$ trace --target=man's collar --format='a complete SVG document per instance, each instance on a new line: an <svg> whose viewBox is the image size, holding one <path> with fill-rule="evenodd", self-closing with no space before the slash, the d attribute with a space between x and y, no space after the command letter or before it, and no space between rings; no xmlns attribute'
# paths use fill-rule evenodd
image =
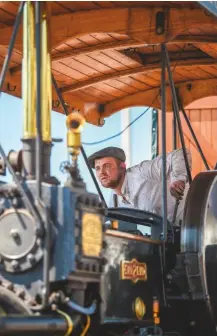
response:
<svg viewBox="0 0 217 336"><path fill-rule="evenodd" d="M128 192L127 187L127 171L126 171L124 180L122 185L121 190L122 195L127 196L128 193L127 190Z"/></svg>

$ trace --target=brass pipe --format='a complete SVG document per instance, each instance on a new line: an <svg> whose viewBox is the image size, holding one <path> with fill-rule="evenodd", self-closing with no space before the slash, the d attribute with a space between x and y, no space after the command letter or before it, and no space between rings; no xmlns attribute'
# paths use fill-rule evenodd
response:
<svg viewBox="0 0 217 336"><path fill-rule="evenodd" d="M51 143L51 117L52 95L52 90L51 67L51 57L50 53L49 32L49 24L50 18L49 3L43 3L42 8L42 13L41 36L42 43L41 58L41 76L42 80L41 93L41 111L42 133L42 139L44 142Z"/></svg>
<svg viewBox="0 0 217 336"><path fill-rule="evenodd" d="M124 232L115 230L107 229L105 232L106 235L116 237L123 238L136 241L140 241L146 243L161 245L163 244L163 241L159 240L154 240L148 237L141 236Z"/></svg>
<svg viewBox="0 0 217 336"><path fill-rule="evenodd" d="M35 73L36 65L35 42L35 33L34 10L34 6L32 2L29 1L24 4L23 27L23 69L22 74L23 76L22 81L23 85L22 86L24 106L24 120L23 139L31 139L36 137L36 71Z"/></svg>

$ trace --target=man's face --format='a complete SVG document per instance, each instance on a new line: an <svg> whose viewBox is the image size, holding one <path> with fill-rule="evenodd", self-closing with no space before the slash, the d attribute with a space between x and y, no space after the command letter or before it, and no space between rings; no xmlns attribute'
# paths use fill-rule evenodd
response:
<svg viewBox="0 0 217 336"><path fill-rule="evenodd" d="M111 157L107 157L103 158L97 159L95 161L95 168L97 177L103 187L108 188L115 189L119 184L123 176L124 172L123 168L120 167L120 164L115 158Z"/></svg>

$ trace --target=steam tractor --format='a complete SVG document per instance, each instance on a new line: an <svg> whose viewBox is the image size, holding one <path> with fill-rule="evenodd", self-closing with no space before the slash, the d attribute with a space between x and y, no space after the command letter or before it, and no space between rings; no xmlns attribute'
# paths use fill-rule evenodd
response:
<svg viewBox="0 0 217 336"><path fill-rule="evenodd" d="M85 12L73 10L68 14L69 5L80 8L78 2L63 3L52 1L50 13L49 2L19 2L17 15L13 22L13 28L6 58L1 67L0 91L8 92L8 79L15 83L22 70L23 100L24 104L22 150L6 153L0 143L0 173L5 176L7 170L13 177L13 183L0 182L0 335L78 335L179 336L216 336L217 312L217 228L217 175L215 169L199 173L191 183L186 203L183 224L179 227L167 220L166 201L166 109L172 104L182 145L184 156L186 156L184 139L180 122L179 110L181 100L188 101L211 90L215 92L217 86L210 77L203 79L209 84L179 82L178 92L176 85L181 76L177 69L199 65L203 67L215 63L200 50L195 51L190 43L207 43L214 38L209 29L216 25L216 18L201 8L196 2L184 5L179 2L148 3L124 2L126 8L119 6L117 10L102 8L102 18L99 12L103 6L115 5L110 2L97 2L100 9L93 10L94 2L80 3L88 7ZM123 208L108 208L98 187L99 195L88 192L78 165L79 152L87 160L80 136L86 121L97 121L102 126L104 117L108 116L118 109L135 104L134 95L139 99L141 94L149 100L157 93L154 105L160 104L162 113L162 131L163 217L137 209ZM62 36L67 41L70 29L82 35L88 27L104 32L110 42L96 43L98 50L116 53L119 48L122 62L131 59L131 68L122 70L112 77L106 74L83 83L72 83L67 92L74 89L78 96L68 94L69 102L64 101L65 88L59 88L57 83L58 71L52 74L53 62L64 68L59 59L71 56L79 58L79 50L64 50L64 57L55 47ZM56 140L51 135L51 108L66 113L67 145L71 160L61 166L69 175L62 186L56 177L51 175L50 164L51 149ZM121 84L144 91L110 101L102 93L97 104L89 98L82 105L79 97L85 96L85 88L94 94L94 86L109 79L117 82ZM144 76L149 70L162 78L157 87L144 89L146 84L136 76ZM14 65L7 74L13 52L21 49L23 64ZM183 54L176 55L172 52L173 42L186 44ZM6 44L10 26L1 28L0 46ZM193 36L193 27L203 24L208 33ZM55 5L60 7L65 16L58 22ZM138 224L148 228L150 233L144 235L139 231ZM58 103L52 105L52 83ZM154 17L150 24L150 29L145 26L146 18ZM94 51L86 45L83 56ZM10 7L5 1L4 13L10 12ZM113 23L116 33L108 35ZM170 99L165 100L170 87L171 91ZM22 29L17 32L22 20ZM139 62L139 68L132 62ZM75 101L75 108L69 105ZM55 54L52 59L51 48Z"/></svg>

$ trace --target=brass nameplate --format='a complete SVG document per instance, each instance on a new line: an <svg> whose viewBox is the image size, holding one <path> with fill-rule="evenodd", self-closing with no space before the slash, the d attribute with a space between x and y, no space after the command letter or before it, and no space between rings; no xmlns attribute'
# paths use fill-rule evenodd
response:
<svg viewBox="0 0 217 336"><path fill-rule="evenodd" d="M138 282L139 281L146 281L147 279L147 267L146 263L142 263L137 261L136 259L132 259L131 261L124 261L126 260L121 261L120 270L121 271L120 278L123 280L130 280L134 283Z"/></svg>
<svg viewBox="0 0 217 336"><path fill-rule="evenodd" d="M102 248L103 235L102 232L102 224L100 216L95 214L89 213L85 213L82 218L82 251L84 256L93 257L100 257L100 255Z"/></svg>

